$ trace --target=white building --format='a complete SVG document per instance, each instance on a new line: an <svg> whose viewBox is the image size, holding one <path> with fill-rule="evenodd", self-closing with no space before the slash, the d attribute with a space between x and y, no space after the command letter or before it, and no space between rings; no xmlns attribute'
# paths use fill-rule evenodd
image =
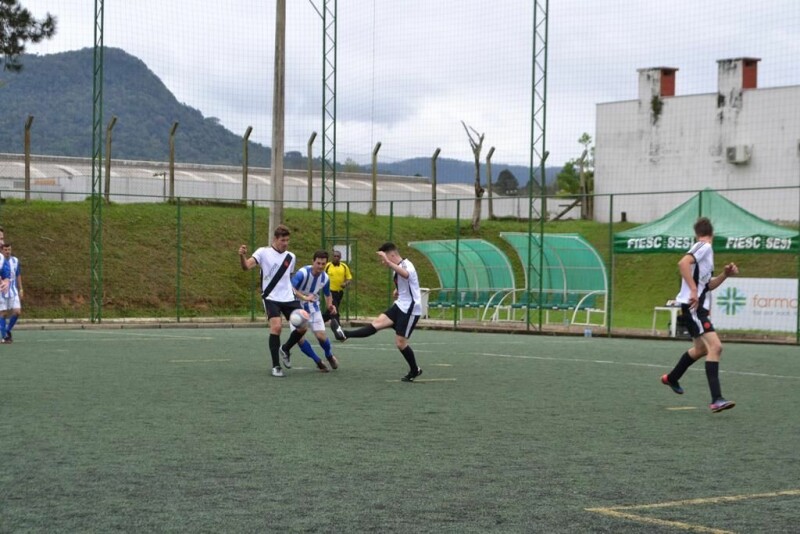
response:
<svg viewBox="0 0 800 534"><path fill-rule="evenodd" d="M800 122L800 86L757 89L757 57L718 60L718 87L715 93L675 96L676 68L658 67L639 70L639 95L637 100L598 104L596 113L595 192L599 195L613 194L613 214L609 212L610 196L597 196L595 203L595 218L600 221L621 220L624 212L630 222L648 222L660 217L701 189L708 188L720 190L746 188L791 187L795 189L731 192L724 195L760 217L770 220L797 221L800 213ZM663 192L657 195L619 195L646 192Z"/></svg>

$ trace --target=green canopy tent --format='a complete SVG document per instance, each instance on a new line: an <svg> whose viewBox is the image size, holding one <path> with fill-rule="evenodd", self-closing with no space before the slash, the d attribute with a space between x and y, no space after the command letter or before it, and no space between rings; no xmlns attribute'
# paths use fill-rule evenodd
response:
<svg viewBox="0 0 800 534"><path fill-rule="evenodd" d="M711 220L715 230L714 247L715 251L773 253L797 253L800 249L798 242L800 235L797 231L768 222L750 213L713 190L705 189L658 220L618 233L614 234L614 253L625 253L685 252L694 243L694 234L693 225L698 217L705 216Z"/></svg>

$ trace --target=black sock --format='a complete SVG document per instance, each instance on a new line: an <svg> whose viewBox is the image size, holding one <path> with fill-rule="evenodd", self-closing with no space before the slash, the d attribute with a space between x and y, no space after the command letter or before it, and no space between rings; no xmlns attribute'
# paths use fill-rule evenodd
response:
<svg viewBox="0 0 800 534"><path fill-rule="evenodd" d="M279 367L279 357L280 337L279 335L270 333L269 340L269 347L271 355L273 367Z"/></svg>
<svg viewBox="0 0 800 534"><path fill-rule="evenodd" d="M415 358L414 352L410 346L406 346L405 348L400 351L409 365L411 372L416 373L418 367Z"/></svg>
<svg viewBox="0 0 800 534"><path fill-rule="evenodd" d="M705 369L708 382L712 398L712 402L722 398L721 389L718 375L719 371L719 362L713 361L705 361Z"/></svg>
<svg viewBox="0 0 800 534"><path fill-rule="evenodd" d="M345 330L344 333L347 338L358 338L369 337L377 332L376 328L370 324L357 329L351 330Z"/></svg>
<svg viewBox="0 0 800 534"><path fill-rule="evenodd" d="M668 375L668 380L673 384L677 383L678 381L688 369L696 361L690 357L688 352L685 352L681 357L679 361L674 368Z"/></svg>
<svg viewBox="0 0 800 534"><path fill-rule="evenodd" d="M303 337L304 333L300 333L297 329L291 332L291 333L287 341L284 345L284 349L288 354L288 351L298 343L299 339Z"/></svg>

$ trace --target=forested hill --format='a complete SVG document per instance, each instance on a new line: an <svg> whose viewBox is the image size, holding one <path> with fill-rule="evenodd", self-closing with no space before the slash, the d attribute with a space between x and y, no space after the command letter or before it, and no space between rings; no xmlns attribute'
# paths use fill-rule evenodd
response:
<svg viewBox="0 0 800 534"><path fill-rule="evenodd" d="M104 79L103 136L106 125L113 115L119 118L114 130L114 158L167 161L169 132L174 121L179 122L179 136L192 142L182 142L175 158L182 162L225 164L237 164L241 162L242 145L241 136L228 131L213 118L205 118L200 111L180 103L165 85L142 61L120 49L106 48L104 54ZM93 49L87 49L42 56L24 56L22 73L0 73L0 152L23 153L23 132L26 117L34 115L31 151L36 154L90 157L92 149L92 91ZM269 148L251 142L249 153L250 165L269 166L270 157Z"/></svg>
<svg viewBox="0 0 800 534"><path fill-rule="evenodd" d="M120 49L106 48L104 54L104 80L103 133L112 116L119 117L113 131L113 157L121 159L167 161L169 129L175 121L179 122L177 158L178 162L241 165L241 136L226 129L215 118L204 117L201 111L180 103L160 79L139 59ZM93 49L86 49L42 56L28 55L22 57L23 69L20 73L0 72L0 153L22 153L24 124L29 115L34 116L31 143L32 154L90 157L92 152L92 91ZM437 164L438 183L474 183L474 162L440 158ZM380 172L389 174L431 176L431 161L429 157L420 157L380 164ZM497 181L501 174L511 173L521 187L528 183L528 167L506 165L496 162L493 166L493 181ZM271 148L250 142L249 161L252 166L269 167ZM306 158L295 151L285 161L286 168L306 169ZM559 169L547 168L547 183L552 184ZM482 167L482 184L486 179L485 163ZM371 167L364 165L361 170L368 173Z"/></svg>

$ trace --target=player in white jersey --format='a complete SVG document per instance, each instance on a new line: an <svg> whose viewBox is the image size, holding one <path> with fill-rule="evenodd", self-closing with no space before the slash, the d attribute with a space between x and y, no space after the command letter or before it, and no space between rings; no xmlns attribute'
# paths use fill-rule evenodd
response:
<svg viewBox="0 0 800 534"><path fill-rule="evenodd" d="M377 253L383 265L394 271L394 280L396 288L394 292L396 299L391 307L383 313L369 325L353 330L343 330L335 318L331 318L331 327L337 340L344 341L348 338L368 337L380 330L393 326L396 334L395 341L397 347L409 365L409 373L401 380L412 383L422 373L422 369L417 365L414 352L408 343L410 337L421 315L421 295L418 275L414 266L410 260L402 258L395 244L387 242L380 247Z"/></svg>
<svg viewBox="0 0 800 534"><path fill-rule="evenodd" d="M10 344L13 340L11 332L21 313L21 302L23 297L22 278L19 261L12 253L12 247L10 243L3 243L2 248L2 254L3 262L0 266L0 278L8 285L0 288L0 342Z"/></svg>
<svg viewBox="0 0 800 534"><path fill-rule="evenodd" d="M246 245L240 245L239 252L241 268L246 271L258 266L261 270L262 288L262 300L270 330L269 347L272 359L272 377L285 377L281 368L279 354L281 349L280 334L282 326L281 315L288 319L292 311L301 308L291 283L291 275L295 267L296 257L288 249L290 231L285 225L278 225L274 232L274 238L271 246L258 248L248 259ZM285 347L290 350L302 337L306 329L302 328L291 332ZM288 357L283 360L286 367L291 368Z"/></svg>
<svg viewBox="0 0 800 534"><path fill-rule="evenodd" d="M325 357L332 369L338 369L338 361L332 352L330 341L326 334L324 319L320 304L320 292L325 297L325 309L332 315L336 315L337 310L333 302L329 276L324 272L328 257L327 251L319 250L314 253L313 263L298 270L292 278L292 284L301 303L302 308L310 314L309 325L325 353ZM304 337L298 344L302 352L312 359L321 372L329 372L328 368L315 352L308 340ZM288 351L287 347L282 347L282 352L288 356ZM290 329L294 329L294 325L290 325Z"/></svg>
<svg viewBox="0 0 800 534"><path fill-rule="evenodd" d="M713 227L709 219L701 216L694 225L696 242L682 258L678 264L682 279L681 288L676 298L681 305L684 322L693 340L693 346L681 356L679 361L671 372L661 377L661 382L671 388L676 394L683 394L684 390L679 384L679 380L692 364L702 357L706 357L705 369L712 400L710 408L714 413L735 407L735 402L723 399L719 378L719 363L722 351L721 341L710 320L709 292L721 285L728 277L738 274L738 267L733 263L726 264L722 274L714 277Z"/></svg>

